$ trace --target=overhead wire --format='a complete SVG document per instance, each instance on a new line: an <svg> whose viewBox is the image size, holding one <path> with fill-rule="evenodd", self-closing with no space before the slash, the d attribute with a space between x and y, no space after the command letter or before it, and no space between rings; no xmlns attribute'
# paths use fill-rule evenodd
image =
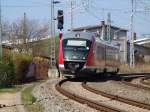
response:
<svg viewBox="0 0 150 112"><path fill-rule="evenodd" d="M8 5L7 1L8 0L4 1L2 7L6 8L4 7L9 8L19 8L17 7L21 8L28 7L34 7L32 8L37 7L50 7L50 2L48 3L49 2L45 2L41 1L43 2L37 1L33 1L29 0L28 2L28 0L24 1L23 0L21 1L17 1L13 3L9 4ZM14 5L14 3L15 3L15 4ZM22 4L23 4L23 5L22 6ZM34 5L33 6L33 4L34 4Z"/></svg>
<svg viewBox="0 0 150 112"><path fill-rule="evenodd" d="M98 8L92 4L90 6L91 6L91 9L90 10L86 10L88 14L88 13L97 19L100 20L100 17L98 15L101 15L104 21L104 12L108 12L108 11L111 11L112 12L113 11L113 12L117 12L120 13L120 11L122 12L122 11L125 11L125 9L116 9L116 8ZM125 13L127 12L127 9L126 12L124 12ZM128 8L127 8L128 9ZM92 10L91 10L92 9ZM129 12L129 11L128 11ZM103 14L102 14L103 13Z"/></svg>
<svg viewBox="0 0 150 112"><path fill-rule="evenodd" d="M150 23L150 20L143 17L144 16L140 16L136 14L135 15L136 17L141 19L145 21L143 22L147 22Z"/></svg>
<svg viewBox="0 0 150 112"><path fill-rule="evenodd" d="M49 7L49 5L3 5L0 7L12 8L12 7L16 7L17 9L17 7L21 8L28 7L33 7L31 8L36 7L45 7L45 6Z"/></svg>
<svg viewBox="0 0 150 112"><path fill-rule="evenodd" d="M50 2L46 2L42 0L41 2L36 0L37 1L31 0L33 1L29 0L17 0L19 1L16 0L16 3L21 4L19 3L23 4L21 3L25 3L29 4L27 3L32 4L41 4L39 5L44 4L50 4ZM10 0L5 0L5 2L9 1Z"/></svg>
<svg viewBox="0 0 150 112"><path fill-rule="evenodd" d="M88 13L91 17L92 16L98 20L102 19L101 18L99 15L102 13L108 12L109 11L117 13L121 13L120 12L123 14L124 13L129 13L131 12L129 8L102 8L104 7L100 8L96 7L96 6L93 1L91 5L90 3L90 10L85 10L87 14ZM20 8L29 7L33 8L36 7L50 7L50 4L45 2L40 2L34 1L31 3L35 3L38 5L2 5L2 7L16 7ZM135 13L140 13L142 14L146 11L140 9L139 11L139 6ZM72 10L74 11L81 10L81 8L82 6L78 7L77 7ZM137 0L139 4L140 3L141 3L145 5L143 1ZM62 0L62 2L68 2L71 0ZM72 12L68 12L68 14L70 13ZM149 9L148 13L150 11Z"/></svg>
<svg viewBox="0 0 150 112"><path fill-rule="evenodd" d="M90 16L94 17L98 20L100 20L100 17L99 17L90 11L86 10L86 11Z"/></svg>

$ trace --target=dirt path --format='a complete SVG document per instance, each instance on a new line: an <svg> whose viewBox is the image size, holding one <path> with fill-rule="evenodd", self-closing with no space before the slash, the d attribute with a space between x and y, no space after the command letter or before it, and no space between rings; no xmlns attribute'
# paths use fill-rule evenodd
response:
<svg viewBox="0 0 150 112"><path fill-rule="evenodd" d="M26 112L26 111L23 105L19 105L22 104L21 97L21 92L16 92L18 93L1 93L0 96L0 104L3 104L9 107L0 108L0 112ZM13 105L18 105L16 106L11 106Z"/></svg>
<svg viewBox="0 0 150 112"><path fill-rule="evenodd" d="M14 104L15 104L16 94L17 93L1 93L0 96L0 104L4 104L5 105L10 106ZM18 112L16 107L6 107L4 108L0 108L0 112Z"/></svg>
<svg viewBox="0 0 150 112"><path fill-rule="evenodd" d="M0 96L0 104L4 104L8 106L10 106L16 103L15 101L16 99L16 93L1 93Z"/></svg>
<svg viewBox="0 0 150 112"><path fill-rule="evenodd" d="M20 104L16 106L18 107L17 108L18 112L26 112L26 109L25 111L24 105L19 105L22 104L23 104L21 98L21 92L17 92L16 95L16 99L15 99L17 104Z"/></svg>

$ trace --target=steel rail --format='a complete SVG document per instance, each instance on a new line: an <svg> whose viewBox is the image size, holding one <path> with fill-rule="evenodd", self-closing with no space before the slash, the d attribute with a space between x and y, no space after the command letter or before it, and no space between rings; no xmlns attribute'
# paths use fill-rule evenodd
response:
<svg viewBox="0 0 150 112"><path fill-rule="evenodd" d="M57 91L58 91L65 96L78 102L82 104L87 104L88 106L97 110L99 110L103 112L122 112L124 111L114 108L113 108L109 106L102 104L96 102L80 96L79 95L75 95L74 93L69 92L66 90L62 88L63 83L65 83L65 82L70 80L67 79L63 79L65 80L61 80L61 81L57 83L55 87Z"/></svg>
<svg viewBox="0 0 150 112"><path fill-rule="evenodd" d="M147 78L143 78L140 80L140 84L141 83L145 85L150 86L150 82L145 82L145 80L150 79L150 77L145 77Z"/></svg>
<svg viewBox="0 0 150 112"><path fill-rule="evenodd" d="M141 108L150 110L150 105L148 104L147 104L133 100L127 98L121 97L117 95L115 95L109 94L103 91L97 90L87 85L86 82L83 82L82 84L83 88L84 88L96 94L102 95L102 96L110 98L114 100L115 100L126 103L131 105L136 106Z"/></svg>
<svg viewBox="0 0 150 112"><path fill-rule="evenodd" d="M131 82L122 81L123 84L134 87L146 90L150 91L150 87L148 87L136 84L130 83ZM141 84L141 81L140 82Z"/></svg>

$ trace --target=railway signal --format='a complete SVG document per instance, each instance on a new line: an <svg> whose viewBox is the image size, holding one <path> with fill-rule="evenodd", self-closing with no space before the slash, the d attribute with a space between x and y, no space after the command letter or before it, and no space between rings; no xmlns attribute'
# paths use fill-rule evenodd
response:
<svg viewBox="0 0 150 112"><path fill-rule="evenodd" d="M57 24L58 29L62 30L63 28L64 21L63 10L58 10L57 18L58 22L58 26Z"/></svg>

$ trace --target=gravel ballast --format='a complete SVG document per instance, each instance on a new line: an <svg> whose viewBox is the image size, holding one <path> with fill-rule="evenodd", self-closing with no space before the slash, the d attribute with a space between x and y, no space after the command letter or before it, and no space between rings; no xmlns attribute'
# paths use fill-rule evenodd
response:
<svg viewBox="0 0 150 112"><path fill-rule="evenodd" d="M130 105L127 104L122 102L119 102L115 100L99 95L96 94L87 90L82 87L81 82L66 82L63 86L63 87L65 90L69 90L70 91L76 95L79 95L90 100L94 101L99 103L113 108L118 109L122 112L149 112L149 110L147 110L140 108Z"/></svg>
<svg viewBox="0 0 150 112"><path fill-rule="evenodd" d="M100 90L110 94L116 95L127 98L135 100L141 102L145 103L150 104L150 91L145 90L141 89L140 89L126 85L120 82L112 81L108 81L104 82L89 82L87 83L89 86L98 90Z"/></svg>
<svg viewBox="0 0 150 112"><path fill-rule="evenodd" d="M63 96L55 90L55 84L59 81L56 79L51 79L43 83L38 86L35 87L33 91L33 94L37 99L44 108L45 109L44 112L94 112L94 110L90 108L85 105L82 105L71 100Z"/></svg>

